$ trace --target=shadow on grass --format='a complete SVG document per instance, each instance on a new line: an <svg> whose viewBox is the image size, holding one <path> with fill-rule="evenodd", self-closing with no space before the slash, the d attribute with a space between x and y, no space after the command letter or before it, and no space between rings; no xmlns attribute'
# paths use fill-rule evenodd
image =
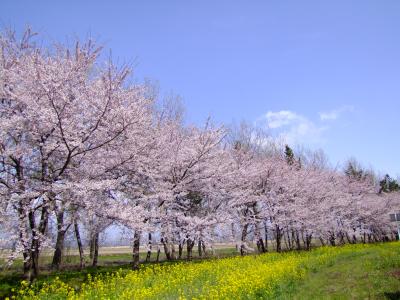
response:
<svg viewBox="0 0 400 300"><path fill-rule="evenodd" d="M384 294L387 299L394 300L399 300L400 298L400 289L399 291L393 292L385 292Z"/></svg>

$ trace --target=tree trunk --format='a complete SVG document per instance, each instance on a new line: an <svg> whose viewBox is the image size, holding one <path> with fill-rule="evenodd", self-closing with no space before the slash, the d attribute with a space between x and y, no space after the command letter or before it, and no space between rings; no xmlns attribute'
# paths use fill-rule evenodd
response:
<svg viewBox="0 0 400 300"><path fill-rule="evenodd" d="M183 249L183 245L181 241L178 246L178 256L180 260L182 257Z"/></svg>
<svg viewBox="0 0 400 300"><path fill-rule="evenodd" d="M335 246L336 245L335 238L335 234L332 232L331 234L330 232L329 241L331 245L331 246Z"/></svg>
<svg viewBox="0 0 400 300"><path fill-rule="evenodd" d="M356 232L356 228L353 228L353 233L352 238L353 244L357 244L358 240L357 242Z"/></svg>
<svg viewBox="0 0 400 300"><path fill-rule="evenodd" d="M85 265L84 257L84 253L81 239L79 229L78 224L75 219L74 222L74 230L77 243L79 252L80 260L80 269L83 269Z"/></svg>
<svg viewBox="0 0 400 300"><path fill-rule="evenodd" d="M161 242L163 245L164 250L167 260L171 260L171 256L169 247L168 246L166 238L161 238Z"/></svg>
<svg viewBox="0 0 400 300"><path fill-rule="evenodd" d="M39 261L40 241L40 237L34 232L38 231L40 235L44 235L47 228L48 220L48 210L46 205L44 204L41 212L41 216L38 228L35 228L35 217L33 212L29 213L29 220L31 225L32 233L31 256L30 270L29 279L31 282L38 277L39 273Z"/></svg>
<svg viewBox="0 0 400 300"><path fill-rule="evenodd" d="M312 234L306 234L306 250L309 250L307 251L311 250L311 244L312 238Z"/></svg>
<svg viewBox="0 0 400 300"><path fill-rule="evenodd" d="M340 245L344 245L345 243L345 235L343 231L341 231L338 233L339 241Z"/></svg>
<svg viewBox="0 0 400 300"><path fill-rule="evenodd" d="M30 273L31 265L30 267L31 261L30 252L29 248L31 248L27 245L27 241L24 241L24 234L21 228L20 231L20 235L19 233L20 239L20 240L23 244L23 249L24 247L23 254L23 260L24 258L23 265L23 275L24 279L29 280L30 278Z"/></svg>
<svg viewBox="0 0 400 300"><path fill-rule="evenodd" d="M207 256L206 246L203 240L202 242L202 244L203 254L206 258Z"/></svg>
<svg viewBox="0 0 400 300"><path fill-rule="evenodd" d="M60 230L57 235L57 239L55 247L55 249L52 262L52 268L59 270L59 269L61 265L64 247L65 230L64 232L64 230Z"/></svg>
<svg viewBox="0 0 400 300"><path fill-rule="evenodd" d="M29 231L29 225L32 229L32 225L35 226L33 217L33 225L31 222L31 214L28 215L28 222L26 222L27 211L25 210L25 206L22 200L20 200L18 205L19 225L18 223L19 233L19 237L23 247L23 256L24 260L23 265L23 276L25 280L30 280L31 276L31 251L30 242L24 238L29 235L27 234ZM21 164L20 160L16 160L16 173L18 182L18 186L21 191L25 190L24 183L24 169Z"/></svg>
<svg viewBox="0 0 400 300"><path fill-rule="evenodd" d="M191 239L187 239L187 260L190 261L192 260L193 256L192 251L195 243L193 239L193 242Z"/></svg>
<svg viewBox="0 0 400 300"><path fill-rule="evenodd" d="M245 243L247 238L248 228L248 223L246 223L243 228L241 237L241 241L240 252L242 256L245 255L246 251L245 247Z"/></svg>
<svg viewBox="0 0 400 300"><path fill-rule="evenodd" d="M31 260L31 256L30 258L29 253L24 250L23 255L24 260L23 267L23 275L24 279L29 280L30 280L30 273L31 265L30 267Z"/></svg>
<svg viewBox="0 0 400 300"><path fill-rule="evenodd" d="M170 246L171 250L171 258L172 260L176 260L176 257L175 244L173 243L172 242Z"/></svg>
<svg viewBox="0 0 400 300"><path fill-rule="evenodd" d="M33 281L34 277L33 273L34 265L34 258L35 242L37 241L36 234L37 236L36 230L35 217L33 212L29 212L28 215L30 227L32 231L32 240L29 252L29 265L28 277L29 281Z"/></svg>
<svg viewBox="0 0 400 300"><path fill-rule="evenodd" d="M39 243L35 242L35 246L32 248L34 249L31 254L32 258L31 263L31 267L30 280L31 282L38 277L39 273L39 255L38 244Z"/></svg>
<svg viewBox="0 0 400 300"><path fill-rule="evenodd" d="M264 222L265 236L265 252L268 252L268 228L266 222Z"/></svg>
<svg viewBox="0 0 400 300"><path fill-rule="evenodd" d="M390 239L389 238L387 234L385 233L383 236L383 241L385 242L389 242Z"/></svg>
<svg viewBox="0 0 400 300"><path fill-rule="evenodd" d="M95 233L93 234L92 232L92 235L90 239L90 243L89 247L90 247L89 257L92 263L94 255L95 241Z"/></svg>
<svg viewBox="0 0 400 300"><path fill-rule="evenodd" d="M295 233L295 240L297 248L297 250L301 250L300 236L298 230L296 230Z"/></svg>
<svg viewBox="0 0 400 300"><path fill-rule="evenodd" d="M198 255L201 259L202 255L203 257L202 252L202 242L200 239L198 242Z"/></svg>
<svg viewBox="0 0 400 300"><path fill-rule="evenodd" d="M266 250L263 239L260 237L257 242L258 249L260 253L265 253L266 251Z"/></svg>
<svg viewBox="0 0 400 300"><path fill-rule="evenodd" d="M348 243L351 244L353 243L347 231L345 234L345 238L346 237Z"/></svg>
<svg viewBox="0 0 400 300"><path fill-rule="evenodd" d="M148 233L148 247L147 251L146 260L144 261L148 262L150 261L152 250L152 234L150 233Z"/></svg>
<svg viewBox="0 0 400 300"><path fill-rule="evenodd" d="M98 258L99 242L99 232L96 232L93 239L93 254L92 267L96 267L98 262Z"/></svg>
<svg viewBox="0 0 400 300"><path fill-rule="evenodd" d="M276 250L278 253L282 251L281 244L281 237L282 239L281 230L280 228L277 224L275 227L276 234L275 232L276 238Z"/></svg>
<svg viewBox="0 0 400 300"><path fill-rule="evenodd" d="M57 224L57 237L56 242L55 249L52 262L52 268L59 270L62 260L64 249L64 242L66 231L64 228L64 211L61 211L56 214Z"/></svg>
<svg viewBox="0 0 400 300"><path fill-rule="evenodd" d="M292 245L290 235L289 229L288 227L286 231L288 246L289 250L292 250Z"/></svg>
<svg viewBox="0 0 400 300"><path fill-rule="evenodd" d="M292 227L291 232L291 241L292 249L296 248L295 247L296 239L295 233Z"/></svg>
<svg viewBox="0 0 400 300"><path fill-rule="evenodd" d="M140 255L139 257L140 239L141 234L139 230L135 230L134 236L133 247L133 258L132 269L135 270L139 269L139 261Z"/></svg>
<svg viewBox="0 0 400 300"><path fill-rule="evenodd" d="M157 248L157 252L156 261L158 264L160 255L161 250L159 246Z"/></svg>
<svg viewBox="0 0 400 300"><path fill-rule="evenodd" d="M283 230L282 237L283 235L283 240L285 245L285 249L288 250L289 248L289 246L287 240L287 236L286 231L282 229Z"/></svg>

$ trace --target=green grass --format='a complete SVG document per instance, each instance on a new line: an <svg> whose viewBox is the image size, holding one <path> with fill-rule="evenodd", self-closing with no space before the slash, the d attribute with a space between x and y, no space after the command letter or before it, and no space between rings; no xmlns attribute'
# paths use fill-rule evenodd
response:
<svg viewBox="0 0 400 300"><path fill-rule="evenodd" d="M281 299L400 299L400 242L395 243L376 245L376 247L367 248L362 251L357 251L349 253L344 253L338 256L325 267L317 269L310 266L310 270L304 280L283 287L284 292L280 295Z"/></svg>

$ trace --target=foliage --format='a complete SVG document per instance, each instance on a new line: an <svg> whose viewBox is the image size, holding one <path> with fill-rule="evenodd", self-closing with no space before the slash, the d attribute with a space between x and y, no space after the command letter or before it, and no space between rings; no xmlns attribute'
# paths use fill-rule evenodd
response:
<svg viewBox="0 0 400 300"><path fill-rule="evenodd" d="M292 149L287 145L285 145L285 156L286 160L289 165L293 165L294 163L295 157Z"/></svg>
<svg viewBox="0 0 400 300"><path fill-rule="evenodd" d="M384 192L386 193L398 191L400 190L400 186L398 182L387 174L386 174L384 178L379 182L380 186L380 192Z"/></svg>

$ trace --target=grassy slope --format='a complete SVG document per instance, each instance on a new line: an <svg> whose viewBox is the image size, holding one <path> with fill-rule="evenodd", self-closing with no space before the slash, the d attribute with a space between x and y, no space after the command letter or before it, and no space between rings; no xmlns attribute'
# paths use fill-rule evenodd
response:
<svg viewBox="0 0 400 300"><path fill-rule="evenodd" d="M283 299L400 299L400 243L392 245L382 246L366 249L362 252L348 253L340 255L329 265L317 270L311 270L304 280L293 285L284 287L280 298Z"/></svg>

